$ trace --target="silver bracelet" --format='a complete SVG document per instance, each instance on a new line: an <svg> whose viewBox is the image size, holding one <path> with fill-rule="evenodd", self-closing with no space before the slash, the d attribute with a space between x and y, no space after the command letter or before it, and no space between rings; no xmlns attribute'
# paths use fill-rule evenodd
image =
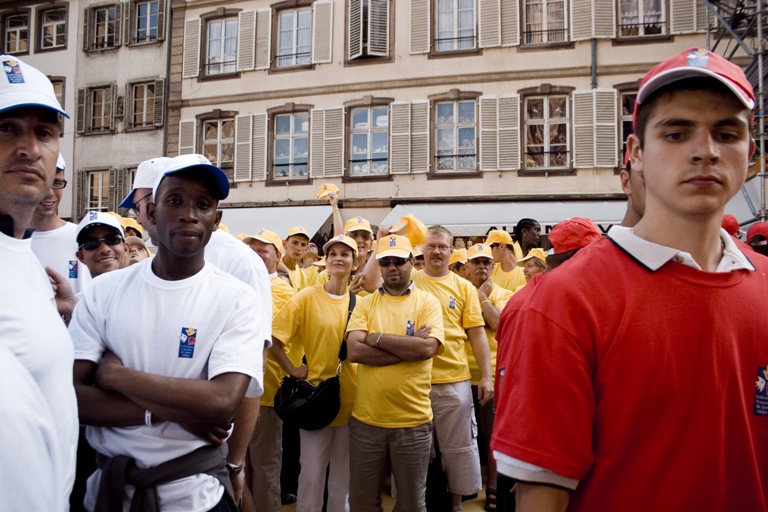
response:
<svg viewBox="0 0 768 512"><path fill-rule="evenodd" d="M149 410L145 410L145 425L148 427L152 427L152 412Z"/></svg>

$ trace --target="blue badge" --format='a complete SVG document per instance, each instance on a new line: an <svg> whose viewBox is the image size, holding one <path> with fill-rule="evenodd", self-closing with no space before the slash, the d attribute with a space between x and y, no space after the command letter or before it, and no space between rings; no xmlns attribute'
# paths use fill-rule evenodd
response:
<svg viewBox="0 0 768 512"><path fill-rule="evenodd" d="M78 276L78 261L76 260L71 260L68 262L68 266L69 278L76 279Z"/></svg>
<svg viewBox="0 0 768 512"><path fill-rule="evenodd" d="M396 239L393 237L391 237L389 241L390 248L391 247L395 247L396 245Z"/></svg>
<svg viewBox="0 0 768 512"><path fill-rule="evenodd" d="M453 296L449 296L449 309L456 309L456 301L454 297Z"/></svg>
<svg viewBox="0 0 768 512"><path fill-rule="evenodd" d="M412 320L408 320L406 326L406 335L409 336L413 336L415 331L415 322Z"/></svg>
<svg viewBox="0 0 768 512"><path fill-rule="evenodd" d="M758 367L758 374L756 382L756 394L753 415L768 417L768 366Z"/></svg>
<svg viewBox="0 0 768 512"><path fill-rule="evenodd" d="M478 252L482 252L483 250L483 246L484 245L480 244L478 246Z"/></svg>
<svg viewBox="0 0 768 512"><path fill-rule="evenodd" d="M188 328L182 327L180 336L179 337L179 350L178 357L183 358L192 358L194 353L194 349L196 341L196 336L197 330L193 328Z"/></svg>
<svg viewBox="0 0 768 512"><path fill-rule="evenodd" d="M88 213L89 217L89 221L94 221L98 219L98 212L96 211L89 211Z"/></svg>
<svg viewBox="0 0 768 512"><path fill-rule="evenodd" d="M687 59L688 61L688 65L694 67L707 67L708 63L709 55L709 51L702 49L695 49L690 52Z"/></svg>
<svg viewBox="0 0 768 512"><path fill-rule="evenodd" d="M21 69L19 61L13 59L3 60L3 67L5 72L7 76L8 82L12 84L21 84L25 83L25 81Z"/></svg>

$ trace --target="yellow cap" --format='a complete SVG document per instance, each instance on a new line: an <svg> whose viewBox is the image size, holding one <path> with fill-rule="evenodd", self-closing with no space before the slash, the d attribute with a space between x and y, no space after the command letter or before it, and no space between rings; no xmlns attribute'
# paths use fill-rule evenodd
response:
<svg viewBox="0 0 768 512"><path fill-rule="evenodd" d="M407 237L413 246L423 245L427 239L427 227L418 219L412 214L408 214L402 218L389 229L391 233L402 235Z"/></svg>
<svg viewBox="0 0 768 512"><path fill-rule="evenodd" d="M376 256L376 260L390 256L407 259L411 257L413 250L411 243L406 237L397 235L388 235L388 236L378 241Z"/></svg>
<svg viewBox="0 0 768 512"><path fill-rule="evenodd" d="M278 254L282 254L283 250L283 245L281 240L278 234L272 231L262 228L255 234L250 236L246 236L242 241L248 245L254 240L257 240L268 244L272 244L277 250Z"/></svg>
<svg viewBox="0 0 768 512"><path fill-rule="evenodd" d="M309 235L307 230L302 226L296 226L289 229L286 236L286 241L290 236L300 235L304 236L308 239L312 238Z"/></svg>
<svg viewBox="0 0 768 512"><path fill-rule="evenodd" d="M546 264L546 252L541 248L534 248L529 251L527 256L517 261L517 265L523 267L526 261L535 258L539 259L542 263Z"/></svg>
<svg viewBox="0 0 768 512"><path fill-rule="evenodd" d="M345 235L340 235L331 239L323 245L323 250L326 255L330 247L336 244L341 243L347 246L352 249L356 259L357 255L357 242L353 239Z"/></svg>
<svg viewBox="0 0 768 512"><path fill-rule="evenodd" d="M236 238L241 241L242 241L249 236L245 233L241 233L237 235L236 234Z"/></svg>
<svg viewBox="0 0 768 512"><path fill-rule="evenodd" d="M458 263L466 264L468 260L468 251L464 247L460 249L454 249L449 260L449 266Z"/></svg>
<svg viewBox="0 0 768 512"><path fill-rule="evenodd" d="M369 221L361 217L355 217L345 222L345 232L348 233L355 231L363 230L373 234L373 232Z"/></svg>
<svg viewBox="0 0 768 512"><path fill-rule="evenodd" d="M493 255L489 244L485 243L476 244L469 248L468 253L468 259L470 260L483 257L493 259Z"/></svg>
<svg viewBox="0 0 768 512"><path fill-rule="evenodd" d="M230 229L224 223L220 222L219 221L218 228L218 229L223 231L227 233L230 233Z"/></svg>
<svg viewBox="0 0 768 512"><path fill-rule="evenodd" d="M487 236L485 242L488 246L494 243L500 243L506 245L512 245L513 241L510 234L503 230L492 230Z"/></svg>
<svg viewBox="0 0 768 512"><path fill-rule="evenodd" d="M130 228L136 230L139 234L143 236L143 230L140 224L133 218L124 217L120 217L119 219L124 230L125 231Z"/></svg>
<svg viewBox="0 0 768 512"><path fill-rule="evenodd" d="M318 199L322 199L326 197L331 194L336 194L337 196L339 192L339 188L335 185L331 183L324 183L319 186L317 191L317 195Z"/></svg>

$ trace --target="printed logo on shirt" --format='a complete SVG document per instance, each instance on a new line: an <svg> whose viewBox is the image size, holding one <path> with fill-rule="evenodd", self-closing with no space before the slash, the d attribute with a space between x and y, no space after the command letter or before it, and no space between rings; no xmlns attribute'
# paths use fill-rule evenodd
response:
<svg viewBox="0 0 768 512"><path fill-rule="evenodd" d="M453 296L449 296L449 309L456 309L456 301L454 297Z"/></svg>
<svg viewBox="0 0 768 512"><path fill-rule="evenodd" d="M758 367L758 374L756 382L756 394L753 415L768 417L768 366L764 366L762 367Z"/></svg>
<svg viewBox="0 0 768 512"><path fill-rule="evenodd" d="M76 260L69 260L68 265L69 278L77 279L78 275L78 261Z"/></svg>
<svg viewBox="0 0 768 512"><path fill-rule="evenodd" d="M415 331L415 322L412 320L408 320L406 326L406 335L409 336L413 336Z"/></svg>
<svg viewBox="0 0 768 512"><path fill-rule="evenodd" d="M196 336L197 330L193 328L182 327L180 336L179 337L179 349L178 358L191 358L193 357L196 340Z"/></svg>

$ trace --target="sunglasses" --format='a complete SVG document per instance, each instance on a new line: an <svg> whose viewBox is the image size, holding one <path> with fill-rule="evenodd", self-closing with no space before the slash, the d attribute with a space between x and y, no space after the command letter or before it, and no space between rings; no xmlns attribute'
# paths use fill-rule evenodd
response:
<svg viewBox="0 0 768 512"><path fill-rule="evenodd" d="M397 267L401 267L405 265L408 261L407 259L394 257L390 258L384 258L378 260L379 266L385 268L393 265Z"/></svg>
<svg viewBox="0 0 768 512"><path fill-rule="evenodd" d="M61 189L65 188L67 184L67 180L65 179L54 179L52 184L52 188L55 189Z"/></svg>
<svg viewBox="0 0 768 512"><path fill-rule="evenodd" d="M80 251L84 249L90 251L96 250L100 246L102 242L109 246L115 246L119 244L124 242L124 238L119 235L110 235L104 238L95 240L89 240L82 243L79 247Z"/></svg>

